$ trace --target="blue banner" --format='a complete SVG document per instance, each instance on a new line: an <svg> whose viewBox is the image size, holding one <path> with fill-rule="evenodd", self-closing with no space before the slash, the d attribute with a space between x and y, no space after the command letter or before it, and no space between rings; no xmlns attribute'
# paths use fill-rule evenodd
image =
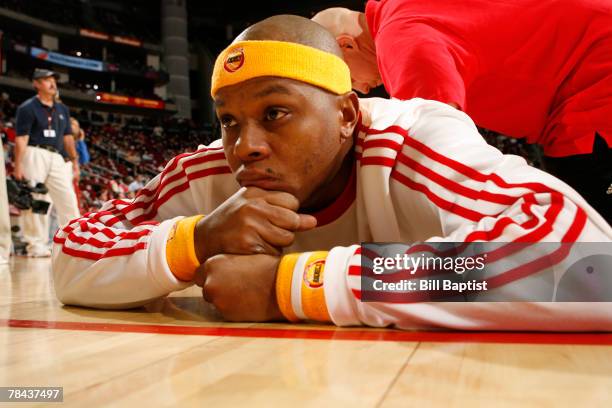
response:
<svg viewBox="0 0 612 408"><path fill-rule="evenodd" d="M35 58L47 61L56 64L71 67L95 71L103 71L103 67L104 65L102 61L77 57L71 56L50 51L35 47L31 47L31 56Z"/></svg>

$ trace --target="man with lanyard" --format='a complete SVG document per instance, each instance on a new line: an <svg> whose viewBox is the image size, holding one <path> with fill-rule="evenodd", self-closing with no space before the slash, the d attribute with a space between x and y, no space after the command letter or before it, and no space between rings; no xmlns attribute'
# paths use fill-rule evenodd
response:
<svg viewBox="0 0 612 408"><path fill-rule="evenodd" d="M17 111L15 151L14 158L15 164L13 176L18 180L25 179L34 184L42 181L48 189L51 200L56 207L60 225L80 215L72 182L73 174L78 178L79 166L70 121L70 114L68 108L56 100L57 88L56 80L57 74L49 70L36 68L32 78L37 94L20 105ZM23 215L23 226L24 238L27 243L27 252L29 257L47 257L51 255L48 245L48 214L35 214L27 210ZM66 163L60 152L65 151L72 164Z"/></svg>

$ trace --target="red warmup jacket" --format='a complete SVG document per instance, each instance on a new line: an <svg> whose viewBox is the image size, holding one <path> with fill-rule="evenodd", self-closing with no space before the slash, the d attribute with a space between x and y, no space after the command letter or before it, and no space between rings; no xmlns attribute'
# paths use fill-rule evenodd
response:
<svg viewBox="0 0 612 408"><path fill-rule="evenodd" d="M390 95L400 99L418 97L456 103L480 126L542 145L546 155L554 157L591 153L596 131L612 146L612 2L592 0L555 0L551 1L527 0L444 0L430 1L400 0L370 1L366 5L366 18L375 43L381 77Z"/></svg>

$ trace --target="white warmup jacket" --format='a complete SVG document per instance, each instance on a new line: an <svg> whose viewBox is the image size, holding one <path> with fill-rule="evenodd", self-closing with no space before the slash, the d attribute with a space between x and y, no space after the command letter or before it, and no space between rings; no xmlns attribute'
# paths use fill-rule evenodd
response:
<svg viewBox="0 0 612 408"><path fill-rule="evenodd" d="M325 271L325 295L331 319L338 325L394 326L399 328L440 327L463 329L554 330L612 330L612 303L493 302L489 303L420 303L404 304L360 301L360 280L354 266L359 264L358 244L365 241L413 243L427 241L439 242L512 241L543 242L578 241L608 242L612 240L612 228L573 189L551 175L529 166L521 157L503 154L485 142L468 116L442 103L417 99L408 101L368 99L361 101L369 112L356 134L355 153L358 159L353 180L332 206L315 215L320 223L314 230L296 234L294 245L285 252L329 250ZM175 278L169 269L165 257L166 240L171 227L180 217L209 213L240 188L227 166L220 140L210 145L178 156L130 202L115 200L106 203L101 210L74 220L60 229L53 242L53 271L57 296L63 303L102 308L122 308L138 306L191 285Z"/></svg>

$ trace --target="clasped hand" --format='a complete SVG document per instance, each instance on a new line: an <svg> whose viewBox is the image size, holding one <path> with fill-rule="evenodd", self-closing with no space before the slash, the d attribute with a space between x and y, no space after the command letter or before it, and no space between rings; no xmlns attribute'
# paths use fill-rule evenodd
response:
<svg viewBox="0 0 612 408"><path fill-rule="evenodd" d="M195 283L202 288L204 299L214 305L227 321L258 321L281 320L283 317L277 306L275 290L276 272L284 248L290 246L294 241L296 232L310 230L316 226L316 220L312 215L298 214L299 200L287 192L268 191L254 187L241 189L212 212L197 223L195 230L195 242L196 254L201 264L196 273Z"/></svg>

